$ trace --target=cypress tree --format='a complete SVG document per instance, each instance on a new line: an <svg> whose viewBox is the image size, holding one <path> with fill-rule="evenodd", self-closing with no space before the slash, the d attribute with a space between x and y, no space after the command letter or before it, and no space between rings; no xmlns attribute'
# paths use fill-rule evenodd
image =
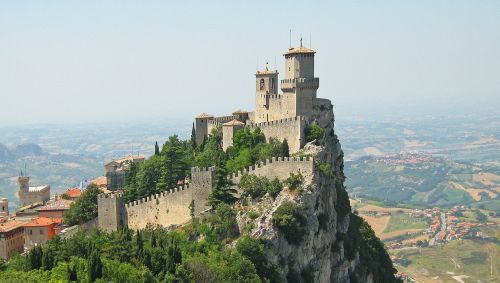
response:
<svg viewBox="0 0 500 283"><path fill-rule="evenodd" d="M90 282L95 282L95 280L102 277L102 264L100 256L100 254L94 247L91 253L88 262L88 268L89 278Z"/></svg>
<svg viewBox="0 0 500 283"><path fill-rule="evenodd" d="M155 155L160 155L160 152L157 140L155 143Z"/></svg>
<svg viewBox="0 0 500 283"><path fill-rule="evenodd" d="M32 248L28 255L28 260L30 267L30 269L38 269L42 266L42 262L43 252L41 246L36 246Z"/></svg>
<svg viewBox="0 0 500 283"><path fill-rule="evenodd" d="M192 126L191 141L190 139L191 146L193 150L196 149L197 146L196 141L196 134L194 122L193 122Z"/></svg>
<svg viewBox="0 0 500 283"><path fill-rule="evenodd" d="M281 147L281 156L284 157L289 157L289 146L287 140L288 139L284 139L282 144Z"/></svg>

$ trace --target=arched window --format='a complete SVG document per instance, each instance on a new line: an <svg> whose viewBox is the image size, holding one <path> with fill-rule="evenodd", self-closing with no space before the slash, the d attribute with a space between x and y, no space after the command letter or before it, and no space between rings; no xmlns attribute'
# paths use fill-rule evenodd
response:
<svg viewBox="0 0 500 283"><path fill-rule="evenodd" d="M260 85L259 89L262 90L264 90L265 84L265 83L264 79L261 79L260 81Z"/></svg>

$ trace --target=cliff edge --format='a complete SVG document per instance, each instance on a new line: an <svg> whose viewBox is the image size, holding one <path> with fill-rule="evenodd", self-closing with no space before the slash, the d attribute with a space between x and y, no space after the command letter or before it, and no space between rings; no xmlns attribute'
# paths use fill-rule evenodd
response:
<svg viewBox="0 0 500 283"><path fill-rule="evenodd" d="M395 270L386 251L367 223L352 213L347 193L344 186L345 177L343 171L343 154L340 143L334 131L333 105L315 107L314 123L323 129L323 137L309 143L294 156L313 156L315 169L312 173L302 174L302 182L298 188L285 188L274 198L268 195L257 201L240 200L235 207L238 212L237 218L240 231L246 231L251 237L262 239L266 242L266 253L268 261L280 267L283 278L290 282L398 282L394 277Z"/></svg>

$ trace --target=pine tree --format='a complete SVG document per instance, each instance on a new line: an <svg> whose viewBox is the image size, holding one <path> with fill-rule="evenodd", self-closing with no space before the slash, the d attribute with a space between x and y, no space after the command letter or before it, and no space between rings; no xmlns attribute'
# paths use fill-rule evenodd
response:
<svg viewBox="0 0 500 283"><path fill-rule="evenodd" d="M214 207L221 203L232 204L238 199L234 195L236 192L236 190L232 188L232 184L230 182L227 178L226 168L222 167L216 167L216 174L215 178L212 192L209 196L208 200L209 204Z"/></svg>
<svg viewBox="0 0 500 283"><path fill-rule="evenodd" d="M155 143L155 155L160 155L160 152L157 140Z"/></svg>

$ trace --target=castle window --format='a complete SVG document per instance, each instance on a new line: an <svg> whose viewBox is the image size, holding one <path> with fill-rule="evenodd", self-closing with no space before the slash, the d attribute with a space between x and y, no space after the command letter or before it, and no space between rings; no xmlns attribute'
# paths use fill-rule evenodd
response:
<svg viewBox="0 0 500 283"><path fill-rule="evenodd" d="M264 90L265 84L265 83L264 79L261 79L260 81L260 85L259 89L262 90Z"/></svg>
<svg viewBox="0 0 500 283"><path fill-rule="evenodd" d="M271 78L271 89L274 89L275 87L275 79L273 78Z"/></svg>
<svg viewBox="0 0 500 283"><path fill-rule="evenodd" d="M43 231L44 230L40 229L40 235L43 235Z"/></svg>

